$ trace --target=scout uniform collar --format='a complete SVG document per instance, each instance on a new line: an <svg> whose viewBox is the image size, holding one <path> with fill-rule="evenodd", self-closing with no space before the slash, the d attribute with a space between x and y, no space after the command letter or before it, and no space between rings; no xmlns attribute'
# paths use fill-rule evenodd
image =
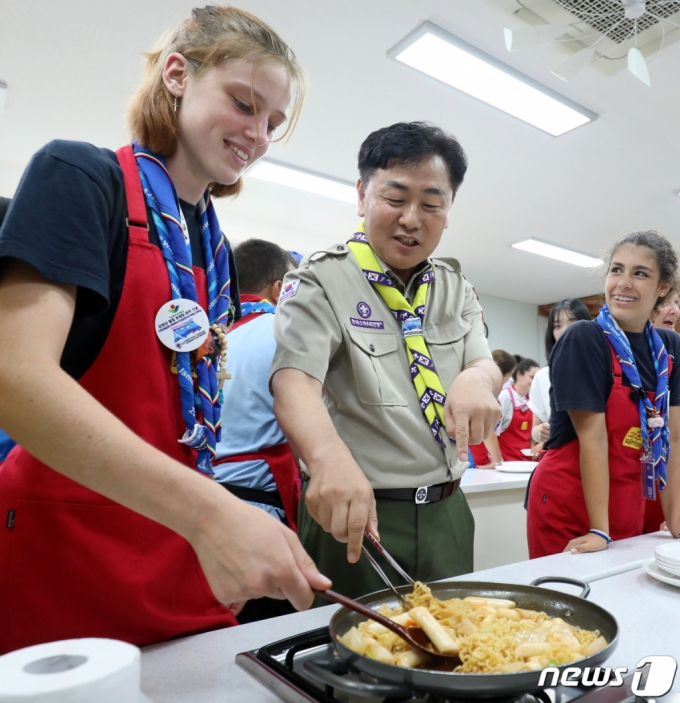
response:
<svg viewBox="0 0 680 703"><path fill-rule="evenodd" d="M421 408L436 441L444 447L446 440L444 415L445 393L423 336L423 323L429 286L435 279L435 273L429 262L420 275L419 282L412 304L408 302L384 269L368 242L362 222L358 229L348 242L348 247L354 256L367 279L386 304L394 316L402 325L402 336L405 342L410 368L410 375L420 401Z"/></svg>

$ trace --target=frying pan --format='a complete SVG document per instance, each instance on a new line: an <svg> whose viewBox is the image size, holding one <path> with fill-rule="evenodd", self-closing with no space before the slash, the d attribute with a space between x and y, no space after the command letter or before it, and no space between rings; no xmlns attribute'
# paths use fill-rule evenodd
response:
<svg viewBox="0 0 680 703"><path fill-rule="evenodd" d="M561 671L570 666L580 670L598 665L608 659L618 644L619 627L614 617L603 608L585 600L590 590L588 585L580 581L563 577L542 577L527 585L466 581L428 583L432 594L441 600L478 596L513 600L521 608L545 612L549 617L560 617L571 625L590 630L599 630L609 644L600 652L579 661L557 667ZM338 655L353 667L364 673L395 685L402 690L432 693L448 697L473 698L503 698L539 690L540 671L485 674L459 673L429 669L408 669L380 662L354 652L341 643L338 638L343 635L353 626L357 626L366 618L345 608L341 608L332 615L329 628L334 647ZM356 599L375 610L384 603L393 608L398 603L391 590L384 590ZM539 587L539 584L550 582L568 583L583 588L579 596ZM404 595L412 592L412 586L396 587ZM553 676L549 676L545 686L551 686Z"/></svg>

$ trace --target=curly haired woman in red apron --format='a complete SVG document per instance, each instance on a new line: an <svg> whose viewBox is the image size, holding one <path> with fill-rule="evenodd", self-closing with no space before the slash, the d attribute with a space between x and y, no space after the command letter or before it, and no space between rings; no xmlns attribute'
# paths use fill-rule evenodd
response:
<svg viewBox="0 0 680 703"><path fill-rule="evenodd" d="M0 468L0 653L51 640L94 636L116 638L141 645L236 624L232 605L258 596L287 597L300 609L312 604L312 588L328 588L292 532L264 512L232 496L213 480L211 462L220 431L219 359L202 352L217 349L228 325L240 315L233 259L210 199L238 193L244 168L265 154L273 137L298 117L304 83L301 69L287 45L257 18L234 8L211 6L196 10L149 53L144 79L131 104L129 118L135 143L114 152L77 142L52 142L36 154L23 177L3 225L0 244L0 424L19 444Z"/></svg>
<svg viewBox="0 0 680 703"><path fill-rule="evenodd" d="M620 239L612 250L605 285L606 304L594 322L579 321L571 325L552 351L550 362L552 389L551 431L547 451L535 471L529 489L527 526L530 558L566 551L574 553L600 551L614 541L642 534L646 498L653 498L659 490L673 537L680 533L680 375L677 362L680 345L676 333L654 329L649 320L651 313L676 288L678 261L670 242L654 232L638 232Z"/></svg>

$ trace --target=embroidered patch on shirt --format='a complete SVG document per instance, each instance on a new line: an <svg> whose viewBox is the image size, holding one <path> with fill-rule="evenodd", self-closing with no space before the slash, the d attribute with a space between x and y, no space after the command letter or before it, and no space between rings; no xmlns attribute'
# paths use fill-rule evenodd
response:
<svg viewBox="0 0 680 703"><path fill-rule="evenodd" d="M524 421L521 425L521 431L524 431L528 429L528 421Z"/></svg>
<svg viewBox="0 0 680 703"><path fill-rule="evenodd" d="M384 322L379 320L369 320L350 317L350 322L353 326L366 328L377 329L384 329Z"/></svg>
<svg viewBox="0 0 680 703"><path fill-rule="evenodd" d="M370 318L372 311L369 305L362 301L357 306L357 311L360 316L365 319Z"/></svg>
<svg viewBox="0 0 680 703"><path fill-rule="evenodd" d="M285 284L282 290L278 300L279 304L287 299L293 297L296 293L301 279L294 279Z"/></svg>
<svg viewBox="0 0 680 703"><path fill-rule="evenodd" d="M626 434L622 443L623 446L638 450L642 449L643 445L641 432L641 428L637 427L632 427Z"/></svg>

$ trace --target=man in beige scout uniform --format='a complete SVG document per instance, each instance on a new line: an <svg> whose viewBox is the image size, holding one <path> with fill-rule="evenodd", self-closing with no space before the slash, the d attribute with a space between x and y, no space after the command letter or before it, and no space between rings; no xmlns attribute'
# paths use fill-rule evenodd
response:
<svg viewBox="0 0 680 703"><path fill-rule="evenodd" d="M359 560L364 529L376 535L406 571L418 580L430 581L472 571L474 521L458 482L467 467L468 443L480 443L499 419L500 373L492 360L484 335L481 309L471 285L463 278L456 260L429 259L447 226L452 200L468 166L459 143L438 128L422 123L401 123L371 133L359 152L358 213L365 220L346 244L339 244L310 255L298 270L286 275L275 321L276 351L271 371L276 417L309 476L300 513L299 535L307 551L340 592L355 597L385 587L365 558ZM384 570L400 584L400 577L384 563Z"/></svg>

